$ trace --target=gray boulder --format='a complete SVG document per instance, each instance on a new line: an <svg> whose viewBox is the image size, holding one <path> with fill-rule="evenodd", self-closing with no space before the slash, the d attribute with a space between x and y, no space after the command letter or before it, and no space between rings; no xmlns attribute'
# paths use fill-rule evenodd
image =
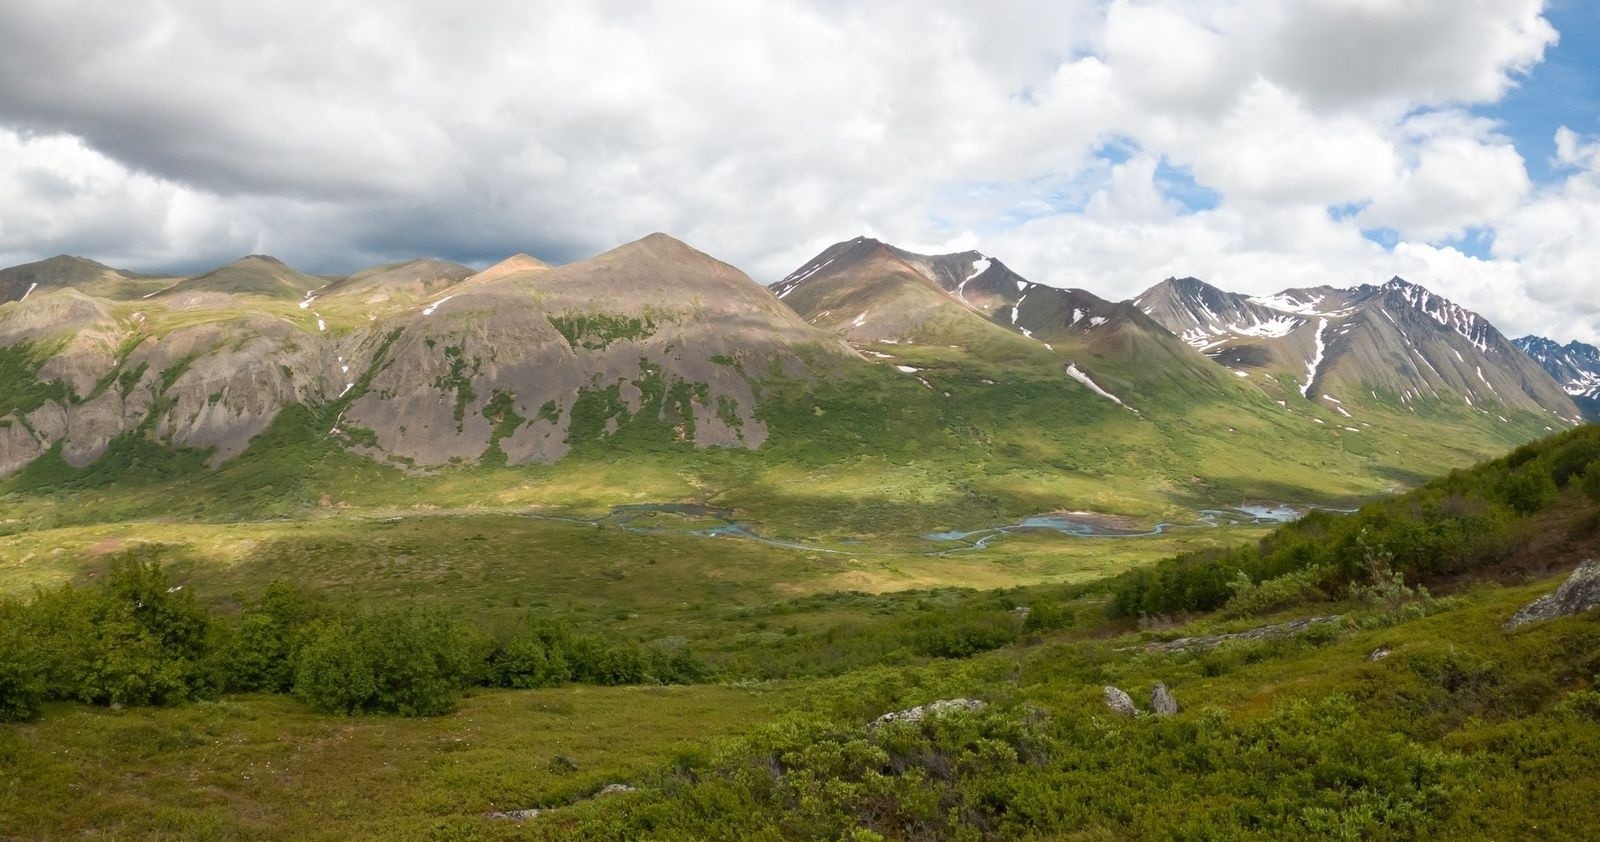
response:
<svg viewBox="0 0 1600 842"><path fill-rule="evenodd" d="M1171 692L1164 683L1157 683L1151 693L1150 705L1153 712L1159 716L1166 716L1175 715L1178 711L1178 705Z"/></svg>
<svg viewBox="0 0 1600 842"><path fill-rule="evenodd" d="M904 722L913 723L922 721L926 717L953 711L975 711L985 707L986 703L980 700L961 698L936 701L904 710L886 713L872 722L870 727L876 727L894 722Z"/></svg>
<svg viewBox="0 0 1600 842"><path fill-rule="evenodd" d="M1600 563L1592 558L1583 562L1554 592L1534 601L1517 612L1505 625L1505 629L1514 629L1529 623L1569 616L1589 610L1600 604Z"/></svg>
<svg viewBox="0 0 1600 842"><path fill-rule="evenodd" d="M1131 697L1124 691L1113 686L1104 686L1103 691L1105 704L1116 714L1132 717L1137 715L1138 711Z"/></svg>
<svg viewBox="0 0 1600 842"><path fill-rule="evenodd" d="M537 817L542 811L535 808L515 810L491 812L484 814L487 819L507 820L519 822L525 821Z"/></svg>
<svg viewBox="0 0 1600 842"><path fill-rule="evenodd" d="M1340 621L1341 615L1305 618L1284 623L1265 626L1242 632L1179 638L1171 641L1147 643L1144 647L1145 652L1160 653L1171 653L1188 650L1204 651L1235 640L1256 640L1288 636L1302 632L1316 625Z"/></svg>
<svg viewBox="0 0 1600 842"><path fill-rule="evenodd" d="M1376 662L1385 659L1391 654L1392 650L1388 647L1380 646L1372 651L1366 658L1367 662Z"/></svg>

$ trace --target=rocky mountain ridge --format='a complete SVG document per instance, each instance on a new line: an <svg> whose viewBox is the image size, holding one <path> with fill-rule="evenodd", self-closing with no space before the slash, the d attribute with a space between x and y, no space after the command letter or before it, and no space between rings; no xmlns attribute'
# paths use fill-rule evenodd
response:
<svg viewBox="0 0 1600 842"><path fill-rule="evenodd" d="M1355 403L1382 404L1417 413L1432 404L1460 402L1498 418L1498 407L1542 413L1572 424L1581 418L1580 410L1528 355L1481 316L1398 276L1383 284L1341 288L1288 289L1273 296L1252 297L1225 291L1196 279L1168 279L1137 296L1132 303L1208 357L1244 377L1276 382L1283 393L1292 389L1303 398L1327 402L1336 408Z"/></svg>
<svg viewBox="0 0 1600 842"><path fill-rule="evenodd" d="M1538 336L1525 336L1514 340L1515 344L1543 367L1562 387L1565 392L1594 419L1600 419L1600 348L1574 340L1563 346L1553 340Z"/></svg>
<svg viewBox="0 0 1600 842"><path fill-rule="evenodd" d="M1045 387L1129 424L1163 405L1175 421L1198 405L1277 412L1358 434L1374 415L1352 413L1359 404L1406 413L1448 403L1505 423L1537 414L1552 424L1574 424L1579 410L1550 374L1476 315L1399 278L1377 287L1297 289L1258 299L1229 293L1194 279L1168 280L1129 302L1033 283L986 253L919 255L864 236L833 245L771 288L669 236L657 234L561 267L519 254L481 271L439 260L405 260L334 278L305 274L269 256L252 255L192 277L145 276L66 256L0 272L0 477L48 456L81 470L124 441L138 440L207 452L212 466L234 458L291 406L310 407L339 446L377 461L418 468L481 463L545 463L632 429L648 428L657 439L693 447L760 448L771 434L765 405L771 384L889 372L879 389L933 390L947 401L985 398L951 392L993 384L981 371L1036 371ZM930 355L974 385L936 388L923 368Z"/></svg>

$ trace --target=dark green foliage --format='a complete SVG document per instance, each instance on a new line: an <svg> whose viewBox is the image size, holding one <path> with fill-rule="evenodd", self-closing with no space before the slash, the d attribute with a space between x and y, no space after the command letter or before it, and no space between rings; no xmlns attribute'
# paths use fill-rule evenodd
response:
<svg viewBox="0 0 1600 842"><path fill-rule="evenodd" d="M570 628L530 616L497 644L475 626L442 611L411 605L377 612L341 609L283 582L274 583L232 617L216 617L199 605L187 589L171 583L157 560L134 557L115 561L101 587L42 590L26 602L0 600L0 721L32 718L46 701L71 699L93 703L137 706L166 705L223 691L293 693L321 711L345 714L378 712L427 717L452 710L465 690L473 686L545 687L574 682L610 685L701 682L710 677L712 671L684 645L649 645L573 632Z"/></svg>
<svg viewBox="0 0 1600 842"><path fill-rule="evenodd" d="M497 686L523 689L556 686L571 680L572 671L565 654L570 635L565 626L540 622L530 618L528 622L496 644L489 657L488 665L490 682Z"/></svg>
<svg viewBox="0 0 1600 842"><path fill-rule="evenodd" d="M664 452L692 452L696 425L694 412L696 403L707 401L709 389L706 384L670 379L660 366L640 357L639 377L630 381L639 393L639 407L631 412L621 398L620 384L581 388L571 409L567 441L580 453L597 454L602 440L607 452L622 450L635 453ZM552 404L552 420L559 419Z"/></svg>
<svg viewBox="0 0 1600 842"><path fill-rule="evenodd" d="M496 643L488 659L488 679L493 685L516 688L550 687L572 682L601 685L661 684L685 684L703 681L710 677L711 670L684 645L650 646L578 633L565 624L531 617Z"/></svg>
<svg viewBox="0 0 1600 842"><path fill-rule="evenodd" d="M28 619L26 606L16 601L0 601L0 722L24 721L36 717L48 695L48 686L40 658L42 654L28 639L32 631Z"/></svg>
<svg viewBox="0 0 1600 842"><path fill-rule="evenodd" d="M485 464L502 466L506 464L507 457L500 443L504 439L514 434L526 421L515 409L515 395L499 390L494 390L484 408L483 416L493 424L489 444L483 457Z"/></svg>
<svg viewBox="0 0 1600 842"><path fill-rule="evenodd" d="M473 379L478 373L481 367L481 360L475 357L469 361L462 346L448 345L443 348L443 355L448 365L448 371L435 379L434 387L442 391L455 393L453 416L459 432L464 419L465 408L477 397L471 385Z"/></svg>
<svg viewBox="0 0 1600 842"><path fill-rule="evenodd" d="M225 683L230 691L288 693L295 682L294 666L298 661L311 622L325 613L325 608L315 599L286 582L275 582L256 600L245 605L231 634L224 641L221 658L225 668Z"/></svg>
<svg viewBox="0 0 1600 842"><path fill-rule="evenodd" d="M1582 479L1582 489L1586 496L1593 502L1600 503L1600 460L1590 464L1584 473Z"/></svg>
<svg viewBox="0 0 1600 842"><path fill-rule="evenodd" d="M1449 814L1450 780L1462 763L1404 739L1364 715L1352 698L1335 696L1287 704L1260 722L1216 712L1115 727L1086 716L1051 717L1032 708L955 714L867 731L808 719L762 730L731 750L669 772L658 794L580 814L560 832L583 839L938 839L977 840L1064 838L1208 839L1213 838L1411 839L1437 832Z"/></svg>
<svg viewBox="0 0 1600 842"><path fill-rule="evenodd" d="M1057 631L1071 626L1075 619L1074 612L1053 600L1046 599L1036 601L1030 606L1022 627L1023 633L1030 634Z"/></svg>
<svg viewBox="0 0 1600 842"><path fill-rule="evenodd" d="M655 316L647 313L643 318L602 313L571 313L561 316L549 316L550 323L567 341L570 346L602 351L614 341L632 341L647 338L655 333L656 327Z"/></svg>
<svg viewBox="0 0 1600 842"><path fill-rule="evenodd" d="M1557 493L1556 483L1550 474L1532 467L1510 472L1502 478L1496 491L1498 497L1520 514L1530 514L1541 510L1553 502Z"/></svg>
<svg viewBox="0 0 1600 842"><path fill-rule="evenodd" d="M1186 554L1125 574L1116 585L1111 611L1117 616L1174 615L1219 609L1234 595L1240 576L1260 585L1295 573L1297 578L1280 580L1278 590L1301 589L1306 599L1320 592L1332 595L1353 584L1371 585L1368 565L1375 553L1385 556L1393 574L1412 582L1468 572L1504 558L1517 544L1526 518L1548 508L1559 499L1559 488L1581 475L1586 490L1600 450L1600 427L1588 426L1519 448L1507 457L1443 477L1401 497L1370 504L1349 517L1317 512L1266 537L1257 546ZM1283 607L1293 600L1279 600L1272 607Z"/></svg>
<svg viewBox="0 0 1600 842"><path fill-rule="evenodd" d="M361 614L314 625L308 632L296 669L295 693L317 709L335 713L387 712L410 716L430 716L452 711L465 689L476 682L484 660L482 639L471 629L439 611L410 608Z"/></svg>
<svg viewBox="0 0 1600 842"><path fill-rule="evenodd" d="M341 423L339 430L352 444L377 449L380 445L376 432L370 429L351 424Z"/></svg>
<svg viewBox="0 0 1600 842"><path fill-rule="evenodd" d="M14 606L7 611L11 639L5 641L12 672L35 699L49 698L76 699L93 703L135 705L168 704L217 690L206 660L211 620L189 592L170 584L159 564L134 558L114 562L102 587L91 589L67 587L38 593L26 606Z"/></svg>
<svg viewBox="0 0 1600 842"><path fill-rule="evenodd" d="M914 623L911 638L912 648L919 655L941 658L962 658L1001 647L1016 639L1020 620L1012 614L995 612L975 613L938 612L919 619Z"/></svg>
<svg viewBox="0 0 1600 842"><path fill-rule="evenodd" d="M65 403L71 399L71 393L66 384L60 381L41 382L37 378L38 371L48 357L48 353L27 342L19 342L0 349L0 418L12 414L24 416L50 401Z"/></svg>

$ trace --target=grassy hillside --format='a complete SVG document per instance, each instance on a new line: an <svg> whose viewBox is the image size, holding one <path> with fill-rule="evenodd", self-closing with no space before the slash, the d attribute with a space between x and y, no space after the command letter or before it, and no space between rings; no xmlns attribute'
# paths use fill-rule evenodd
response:
<svg viewBox="0 0 1600 842"><path fill-rule="evenodd" d="M138 683L104 684L120 667L95 667L89 687L151 686L149 676L180 676L174 707L112 709L49 701L36 722L0 726L0 757L12 773L0 791L0 836L55 838L797 839L1036 838L1583 838L1600 757L1600 617L1593 613L1503 632L1504 620L1600 547L1600 428L1586 426L1345 516L1316 516L1227 550L1225 529L1148 539L1093 539L1078 556L1057 539L1024 536L998 550L958 556L853 557L671 532L652 535L485 513L208 526L151 523L76 526L6 537L5 582L109 581L4 606L13 633L42 617L117 611L131 561L160 561L165 579L137 578L156 617L133 612L117 634L161 634ZM470 649L472 628L484 635L489 669L503 671L527 615L599 634L600 650L576 636L542 644L575 666L627 646L693 653L700 682L688 687L596 687L614 680L575 671L577 683L536 690L469 689L451 714L423 719L315 714L321 696L293 681L298 698L229 690L242 668L231 635L303 628L314 653L323 627L356 642L382 616L435 617ZM1283 637L1167 652L1155 646L1190 635L1237 632L1306 617L1336 617ZM1100 701L1105 684L1128 690L1142 709L1156 681L1171 687L1182 709L1176 717L1117 718ZM957 696L985 701L985 709L874 729L866 724L884 712ZM839 593L872 563L893 589L927 574L1002 588ZM1094 553L1174 552L1184 540L1213 545L1115 578ZM72 640L70 622L3 648L13 667L33 640ZM300 613L265 583L294 578L314 605ZM525 823L484 817L488 811L544 808ZM626 782L637 791L594 797L606 784ZM83 809L82 786L105 796Z"/></svg>
<svg viewBox="0 0 1600 842"><path fill-rule="evenodd" d="M1340 504L1390 492L1520 443L1540 432L1535 420L1509 425L1462 410L1424 419L1404 413L1352 422L1308 402L1288 408L1242 390L1224 400L1127 388L1121 392L1138 414L1098 397L1059 374L1060 359L1030 342L1013 357L969 354L946 348L884 346L897 364L920 369L912 376L887 365L861 366L824 380L766 378L759 415L770 435L759 451L695 447L675 435L664 393L646 392L642 407L608 416L615 429L581 423L571 437L571 455L554 465L462 466L426 471L380 464L344 449L363 442L357 427L330 434L345 407L368 389L364 379L326 407L287 407L245 453L213 471L203 467L208 454L156 446L143 428L113 440L106 455L84 468L73 468L51 453L0 484L11 530L158 517L217 520L320 516L355 511L547 508L591 515L625 503L691 501L733 508L774 535L875 539L912 536L934 529L981 528L1057 509L1101 511L1144 519L1192 520L1196 509L1253 500ZM1124 374L1108 362L1096 374L1118 389ZM605 412L599 394L576 409Z"/></svg>

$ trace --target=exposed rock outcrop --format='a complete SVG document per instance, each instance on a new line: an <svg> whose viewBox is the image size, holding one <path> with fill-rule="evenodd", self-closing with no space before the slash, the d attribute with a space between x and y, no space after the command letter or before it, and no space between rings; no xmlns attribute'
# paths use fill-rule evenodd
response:
<svg viewBox="0 0 1600 842"><path fill-rule="evenodd" d="M1341 615L1306 618L1285 623L1260 627L1242 632L1180 638L1170 641L1149 643L1144 648L1146 652L1169 653L1181 651L1204 651L1233 640L1253 640L1287 636L1301 632L1315 625L1336 622L1341 619Z"/></svg>
<svg viewBox="0 0 1600 842"><path fill-rule="evenodd" d="M955 711L976 711L986 707L986 703L980 700L961 698L937 701L903 710L886 713L872 722L870 727L876 727L895 722L917 723L930 716Z"/></svg>
<svg viewBox="0 0 1600 842"><path fill-rule="evenodd" d="M1176 700L1167 686L1163 682L1158 682L1153 689L1151 695L1150 704L1153 714L1160 716L1168 716L1177 714L1179 709Z"/></svg>
<svg viewBox="0 0 1600 842"><path fill-rule="evenodd" d="M1585 561L1552 593L1539 598L1517 612L1505 625L1505 629L1514 629L1533 622L1569 616L1589 610L1600 604L1600 561L1592 559Z"/></svg>
<svg viewBox="0 0 1600 842"><path fill-rule="evenodd" d="M1104 686L1103 691L1104 701L1109 709L1120 715L1132 717L1138 715L1138 710L1132 699L1125 691L1113 686Z"/></svg>

